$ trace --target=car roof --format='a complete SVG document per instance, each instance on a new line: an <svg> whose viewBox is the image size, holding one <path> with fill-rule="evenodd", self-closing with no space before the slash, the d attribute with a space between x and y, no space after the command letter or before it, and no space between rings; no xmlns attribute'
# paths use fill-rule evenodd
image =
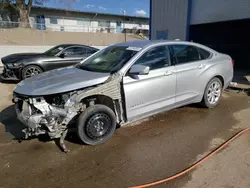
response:
<svg viewBox="0 0 250 188"><path fill-rule="evenodd" d="M184 41L174 40L137 40L133 41L124 42L120 43L114 45L116 46L129 46L134 47L143 48L156 44L171 43L169 42L173 43L171 42L185 43Z"/></svg>
<svg viewBox="0 0 250 188"><path fill-rule="evenodd" d="M139 48L146 48L154 45L161 44L179 44L194 45L198 47L200 47L208 50L212 52L217 53L216 51L208 47L201 44L195 43L194 42L182 41L178 39L174 40L139 40L124 42L113 45L114 46L123 46Z"/></svg>
<svg viewBox="0 0 250 188"><path fill-rule="evenodd" d="M65 48L73 46L77 46L86 47L90 48L97 49L97 48L91 46L80 44L60 44L55 46L63 46L61 47Z"/></svg>

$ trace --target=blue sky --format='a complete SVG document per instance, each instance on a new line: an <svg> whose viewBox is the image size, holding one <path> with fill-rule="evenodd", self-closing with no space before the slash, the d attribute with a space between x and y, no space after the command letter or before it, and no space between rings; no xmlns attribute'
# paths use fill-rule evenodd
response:
<svg viewBox="0 0 250 188"><path fill-rule="evenodd" d="M69 6L70 8L71 9L83 11L98 12L104 13L119 14L123 14L122 11L124 10L126 11L126 15L139 16L149 17L149 0L73 0L71 1L76 1L70 5L70 7L68 3L65 3L68 5L66 5L61 2L66 2L70 2L71 0L51 0L46 2L46 6L51 7L60 8L64 8Z"/></svg>

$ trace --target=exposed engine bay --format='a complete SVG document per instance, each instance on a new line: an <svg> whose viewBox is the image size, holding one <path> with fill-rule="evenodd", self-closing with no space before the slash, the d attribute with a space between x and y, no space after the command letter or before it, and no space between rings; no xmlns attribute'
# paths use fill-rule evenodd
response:
<svg viewBox="0 0 250 188"><path fill-rule="evenodd" d="M51 96L30 98L26 98L15 95L14 99L17 115L20 121L28 127L23 130L26 139L33 136L37 136L41 134L48 134L51 139L62 138L63 133L67 131L67 127L70 121L80 112L84 110L84 105L81 103L76 104L70 97L72 97L73 93L65 94L58 96Z"/></svg>
<svg viewBox="0 0 250 188"><path fill-rule="evenodd" d="M48 134L51 139L55 139L60 138L60 145L65 152L69 151L68 150L63 142L67 134L70 123L77 118L80 113L84 111L87 107L95 104L96 103L105 103L109 102L110 108L113 108L116 113L118 123L124 122L124 115L122 105L120 87L120 80L118 75L113 75L104 83L95 87L87 88L62 94L57 94L45 96L24 96L14 92L13 100L18 118L23 124L27 126L23 131L25 135L24 138L26 139L33 136L37 136L43 134ZM109 97L111 101L105 100Z"/></svg>

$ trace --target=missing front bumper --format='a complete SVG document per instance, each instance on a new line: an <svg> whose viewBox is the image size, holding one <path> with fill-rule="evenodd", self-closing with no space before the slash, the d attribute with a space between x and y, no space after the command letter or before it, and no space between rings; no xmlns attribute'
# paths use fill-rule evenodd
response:
<svg viewBox="0 0 250 188"><path fill-rule="evenodd" d="M27 127L26 132L28 128L29 132L26 137L31 136L36 136L42 134L48 134L51 139L60 138L62 134L68 127L69 122L77 115L77 112L72 109L65 110L67 109L57 107L46 102L46 100L42 97L33 98L18 96L14 96L13 101L15 104L15 108L18 119Z"/></svg>
<svg viewBox="0 0 250 188"><path fill-rule="evenodd" d="M24 139L28 139L29 137L36 136L43 134L45 134L49 131L47 131L40 126L40 120L41 122L42 115L38 114L34 115L30 115L31 111L30 106L24 101L22 101L23 104L21 105L22 107L22 112L20 109L20 105L21 104L17 103L15 105L15 110L18 118L20 122L26 126L26 128L21 131L24 133Z"/></svg>
<svg viewBox="0 0 250 188"><path fill-rule="evenodd" d="M64 109L53 106L49 104L45 101L43 97L37 98L27 98L23 99L19 98L14 95L13 101L15 104L15 108L18 119L27 127L21 131L24 133L24 139L28 139L30 137L37 136L43 134L47 134L51 139L55 139L55 141L59 139L59 145L64 152L68 152L69 151L65 145L64 140L68 132L68 124L71 119L78 113L74 112L69 112Z"/></svg>
<svg viewBox="0 0 250 188"><path fill-rule="evenodd" d="M0 79L4 80L5 81L18 81L19 79L16 75L14 71L11 70L6 68L5 66L1 75L0 73Z"/></svg>

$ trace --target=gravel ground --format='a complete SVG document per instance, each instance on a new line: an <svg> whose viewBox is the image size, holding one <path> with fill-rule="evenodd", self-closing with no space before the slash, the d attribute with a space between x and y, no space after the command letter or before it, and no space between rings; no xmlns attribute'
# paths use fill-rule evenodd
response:
<svg viewBox="0 0 250 188"><path fill-rule="evenodd" d="M242 129L249 126L250 115L250 107L249 98L245 93L225 92L219 106L211 110L200 108L196 105L188 106L160 114L138 124L118 129L112 139L106 143L98 146L89 146L81 145L75 134L69 135L66 142L67 146L71 149L71 153L65 154L60 151L53 141L47 141L40 138L28 140L20 143L12 139L21 135L22 125L16 118L11 98L15 84L0 83L0 186L5 188L12 187L92 187L126 187L146 183L164 178L186 168L197 160ZM188 188L213 188L217 187L230 188L237 187L243 188L250 187L249 171L250 161L250 132L235 141L211 159L191 172L175 180L155 187Z"/></svg>

